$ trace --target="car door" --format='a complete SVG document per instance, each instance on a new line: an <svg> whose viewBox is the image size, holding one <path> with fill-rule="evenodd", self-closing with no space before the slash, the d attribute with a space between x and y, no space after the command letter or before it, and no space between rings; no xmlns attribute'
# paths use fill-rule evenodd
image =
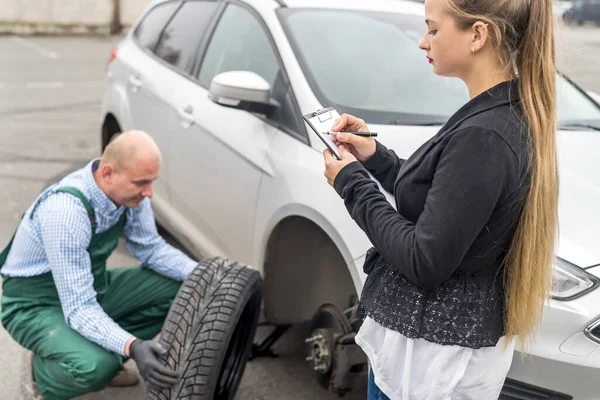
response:
<svg viewBox="0 0 600 400"><path fill-rule="evenodd" d="M136 65L137 76L131 78L137 79L139 84L138 97L133 113L136 128L146 131L154 138L162 152L163 158L161 169L161 176L157 182L155 191L168 191L169 198L164 198L172 206L172 192L173 160L177 158L177 151L173 147L173 143L171 118L173 101L179 94L174 88L173 82L190 76L201 39L219 7L219 2L212 0L187 0L180 5L164 26L157 43L147 61L140 65Z"/></svg>
<svg viewBox="0 0 600 400"><path fill-rule="evenodd" d="M130 57L125 61L127 70L126 83L131 128L145 131L152 136L165 157L169 150L168 125L168 104L163 100L164 93L168 91L168 75L170 71L155 57L154 52L164 28L181 5L181 1L169 1L157 5L148 12L133 33L133 40L137 45L128 53ZM154 185L155 195L163 201L169 201L169 182L167 178L169 166L168 160L161 166L161 175Z"/></svg>
<svg viewBox="0 0 600 400"><path fill-rule="evenodd" d="M253 232L259 186L264 175L271 173L265 166L265 159L274 138L295 123L283 122L293 120L295 113L290 106L287 79L269 35L258 16L250 9L243 5L229 3L225 7L210 39L207 43L198 64L195 84L181 81L174 88L179 94L173 105L175 126L172 131L173 145L177 152L173 165L175 173L171 176L173 191L173 204L189 217L196 230L201 232L212 252L226 255L243 262L250 262L253 242ZM213 77L219 73L234 70L252 71L264 78L271 86L272 97L281 98L282 106L270 119L242 110L222 106L210 101L208 88Z"/></svg>

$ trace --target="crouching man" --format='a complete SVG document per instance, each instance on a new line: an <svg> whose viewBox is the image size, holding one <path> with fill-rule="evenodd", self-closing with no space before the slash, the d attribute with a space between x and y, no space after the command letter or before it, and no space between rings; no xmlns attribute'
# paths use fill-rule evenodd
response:
<svg viewBox="0 0 600 400"><path fill-rule="evenodd" d="M181 283L198 263L165 242L157 232L150 202L153 192L153 182L158 178L161 162L160 150L148 134L138 131L130 131L119 136L108 145L101 159L92 160L89 164L46 189L27 210L11 242L0 255L0 272L3 278L2 324L16 341L34 353L32 365L34 384L44 398L50 400L67 399L102 389L110 384L123 386L136 384L138 379L134 370L123 369L123 362L130 356L136 361L141 376L150 386L169 387L177 381L179 374L160 365L155 355L164 351L152 338L158 334ZM131 254L141 261L142 266L106 270L106 260L117 246L120 235L124 237Z"/></svg>

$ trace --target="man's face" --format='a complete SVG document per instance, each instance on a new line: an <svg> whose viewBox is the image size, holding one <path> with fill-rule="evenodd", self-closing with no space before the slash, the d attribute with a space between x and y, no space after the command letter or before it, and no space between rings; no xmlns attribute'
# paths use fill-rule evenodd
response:
<svg viewBox="0 0 600 400"><path fill-rule="evenodd" d="M130 208L135 208L147 197L152 198L153 194L153 182L159 177L160 163L160 158L150 157L152 158L139 158L130 164L128 168L118 169L113 169L108 180L110 191L109 197L117 204Z"/></svg>

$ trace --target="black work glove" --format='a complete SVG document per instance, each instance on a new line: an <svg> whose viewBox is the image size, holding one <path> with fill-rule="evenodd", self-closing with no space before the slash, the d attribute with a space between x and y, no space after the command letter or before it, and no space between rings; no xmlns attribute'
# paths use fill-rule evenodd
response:
<svg viewBox="0 0 600 400"><path fill-rule="evenodd" d="M171 388L179 379L179 373L168 368L161 364L155 354L165 355L167 351L158 343L150 340L146 341L135 339L130 346L130 356L135 360L140 374L146 383L155 387L164 388Z"/></svg>

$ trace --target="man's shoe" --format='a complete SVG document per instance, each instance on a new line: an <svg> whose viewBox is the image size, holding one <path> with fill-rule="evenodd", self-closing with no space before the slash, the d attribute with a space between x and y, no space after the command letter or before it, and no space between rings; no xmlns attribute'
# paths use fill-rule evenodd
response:
<svg viewBox="0 0 600 400"><path fill-rule="evenodd" d="M33 396L33 400L44 400L44 398L41 394L38 387L37 383L35 382L33 370L33 365L34 353L30 351L29 358L29 373L30 371L29 378L31 391Z"/></svg>
<svg viewBox="0 0 600 400"><path fill-rule="evenodd" d="M109 382L108 386L115 387L125 387L134 386L139 383L139 379L137 371L132 362L128 362L123 365L123 369Z"/></svg>

